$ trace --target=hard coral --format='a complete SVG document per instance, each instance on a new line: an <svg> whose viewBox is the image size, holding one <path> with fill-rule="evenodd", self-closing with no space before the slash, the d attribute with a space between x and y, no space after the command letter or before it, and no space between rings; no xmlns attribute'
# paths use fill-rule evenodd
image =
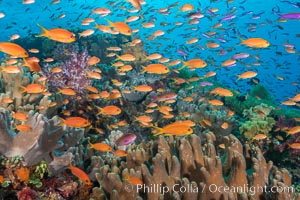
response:
<svg viewBox="0 0 300 200"><path fill-rule="evenodd" d="M280 193L267 193L257 187L267 188L272 187L290 187L291 183L290 176L286 170L273 167L272 162L266 162L260 149L256 148L252 150L247 145L244 152L243 147L239 140L232 135L225 137L225 151L223 154L223 164L217 153L217 149L214 145L216 137L212 134L207 134L206 145L202 146L200 137L193 135L182 139L169 137L169 140L161 136L156 140L147 144L132 145L125 162L114 159L104 159L107 164L100 168L100 173L96 174L97 179L100 184L103 191L94 189L95 195L98 194L98 199L105 193L109 199L197 199L280 199L298 198L291 188ZM121 179L128 176L140 178L143 182L143 188L139 188L135 185L133 185ZM212 192L212 188L230 188L227 191L223 190ZM167 187L169 190L162 193L162 189ZM190 189L187 191L181 191L180 188ZM256 191L252 192L255 186Z"/></svg>

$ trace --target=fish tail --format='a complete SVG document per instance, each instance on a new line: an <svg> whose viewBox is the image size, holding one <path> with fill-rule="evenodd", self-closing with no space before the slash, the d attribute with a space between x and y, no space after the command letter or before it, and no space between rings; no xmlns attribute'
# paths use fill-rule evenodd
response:
<svg viewBox="0 0 300 200"><path fill-rule="evenodd" d="M179 71L186 67L186 62L182 60L180 60L183 64L183 66L178 69Z"/></svg>
<svg viewBox="0 0 300 200"><path fill-rule="evenodd" d="M92 148L93 144L91 143L89 139L88 140L89 148Z"/></svg>
<svg viewBox="0 0 300 200"><path fill-rule="evenodd" d="M239 36L238 36L241 41L239 44L240 45L242 45L244 41L244 39L243 39Z"/></svg>
<svg viewBox="0 0 300 200"><path fill-rule="evenodd" d="M46 35L47 35L48 30L44 28L44 27L39 24L36 25L39 26L41 28L42 32L41 34L34 36L37 37L42 37Z"/></svg>
<svg viewBox="0 0 300 200"><path fill-rule="evenodd" d="M102 114L103 110L101 107L96 106L100 111L96 114L98 115Z"/></svg>
<svg viewBox="0 0 300 200"><path fill-rule="evenodd" d="M159 132L154 134L153 135L153 136L157 136L163 134L162 128L155 126L151 126L151 127L159 130Z"/></svg>
<svg viewBox="0 0 300 200"><path fill-rule="evenodd" d="M110 27L113 27L114 23L111 21L107 19L105 19L109 24Z"/></svg>
<svg viewBox="0 0 300 200"><path fill-rule="evenodd" d="M26 92L26 87L22 86L20 86L20 87L22 91L21 92L22 94Z"/></svg>

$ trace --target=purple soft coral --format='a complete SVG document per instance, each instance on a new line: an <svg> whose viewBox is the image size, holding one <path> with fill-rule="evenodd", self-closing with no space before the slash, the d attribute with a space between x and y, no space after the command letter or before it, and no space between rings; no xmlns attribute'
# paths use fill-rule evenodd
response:
<svg viewBox="0 0 300 200"><path fill-rule="evenodd" d="M88 54L87 50L85 49L80 53L76 49L71 52L70 53L70 58L69 60L65 60L62 65L58 66L62 69L62 72L58 73L51 73L51 68L53 68L54 67L48 64L43 67L43 72L46 77L47 77L49 89L52 92L57 92L59 88L60 89L63 88L68 87L76 91L77 95L78 95L82 96L86 94L86 86L91 86L92 82L86 75L86 71L88 67L87 62L90 57Z"/></svg>

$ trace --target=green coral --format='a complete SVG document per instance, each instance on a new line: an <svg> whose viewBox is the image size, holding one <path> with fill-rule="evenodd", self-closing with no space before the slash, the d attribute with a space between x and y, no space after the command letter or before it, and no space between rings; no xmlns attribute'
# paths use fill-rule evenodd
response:
<svg viewBox="0 0 300 200"><path fill-rule="evenodd" d="M51 172L49 170L46 162L45 161L41 161L39 165L36 166L34 171L30 177L29 182L31 184L38 188L42 187L43 184L41 180L46 176L46 174L50 176L51 176Z"/></svg>
<svg viewBox="0 0 300 200"><path fill-rule="evenodd" d="M245 121L239 129L240 133L246 138L249 140L253 138L255 135L259 134L263 134L268 135L268 134L272 129L275 124L275 120L271 117L268 117L268 116L274 108L275 107L269 106L266 104L261 104L256 106L249 109L244 110L243 115L249 119L248 121Z"/></svg>

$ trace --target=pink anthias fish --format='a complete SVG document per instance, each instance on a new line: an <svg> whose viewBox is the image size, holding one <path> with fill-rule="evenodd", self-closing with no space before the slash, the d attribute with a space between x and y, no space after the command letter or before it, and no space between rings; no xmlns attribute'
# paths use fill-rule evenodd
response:
<svg viewBox="0 0 300 200"><path fill-rule="evenodd" d="M168 92L170 93L166 93L159 96L154 96L152 102L158 102L156 101L162 102L160 101L165 101L173 99L176 99L177 98L177 94L176 93Z"/></svg>
<svg viewBox="0 0 300 200"><path fill-rule="evenodd" d="M115 143L118 147L119 146L129 145L135 141L136 137L136 135L132 133L130 134L125 134L118 138Z"/></svg>

